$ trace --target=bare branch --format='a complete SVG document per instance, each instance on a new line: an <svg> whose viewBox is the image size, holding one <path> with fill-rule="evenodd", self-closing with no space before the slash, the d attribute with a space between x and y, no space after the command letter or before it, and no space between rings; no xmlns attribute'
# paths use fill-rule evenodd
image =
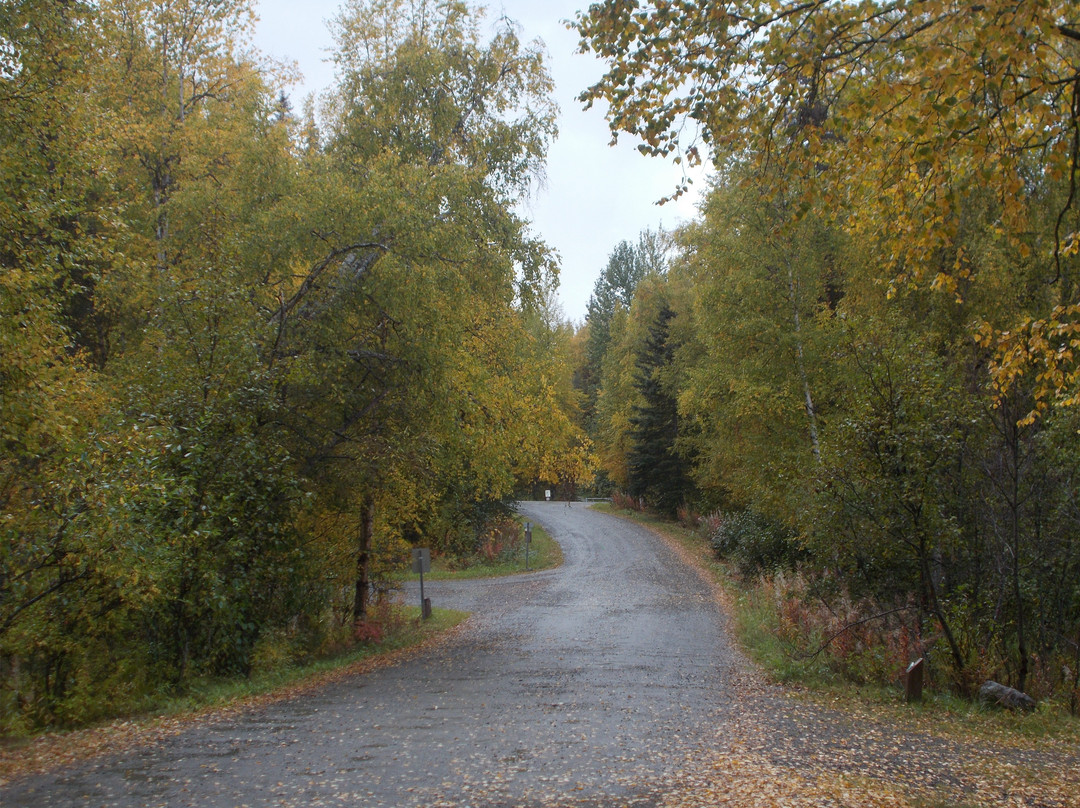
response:
<svg viewBox="0 0 1080 808"><path fill-rule="evenodd" d="M389 250L388 245L378 242L360 242L342 248L334 249L311 269L297 290L287 301L283 301L271 319L271 322L279 323L284 321L291 312L310 291L326 269L337 262L352 273L355 280L359 280L362 276L375 262L379 256ZM364 258L357 257L360 251L368 251Z"/></svg>
<svg viewBox="0 0 1080 808"><path fill-rule="evenodd" d="M906 606L880 613L849 623L829 637L825 641L818 649L811 654L802 656L799 658L808 660L816 657L820 654L836 639L848 631L857 626L874 620L879 619L895 614L911 610L914 606Z"/></svg>

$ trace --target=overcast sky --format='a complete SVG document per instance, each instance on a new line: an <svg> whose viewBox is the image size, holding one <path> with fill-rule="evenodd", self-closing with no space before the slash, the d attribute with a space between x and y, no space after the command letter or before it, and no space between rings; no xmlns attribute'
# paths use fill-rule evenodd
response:
<svg viewBox="0 0 1080 808"><path fill-rule="evenodd" d="M534 222L534 230L561 255L560 296L566 317L581 323L594 282L606 264L609 253L620 240L635 241L640 230L662 226L669 229L693 217L702 179L679 201L658 207L655 202L673 191L683 174L671 161L644 157L636 150L637 142L624 135L616 147L609 147L610 135L602 112L597 106L585 113L575 97L603 74L601 63L590 55L576 54L577 36L563 25L586 0L488 0L489 26L501 11L521 24L523 40L542 39L550 55L550 69L556 84L556 99L561 109L558 138L549 151L546 188L539 191L523 214ZM269 56L295 61L303 75L304 83L292 90L296 110L306 93L322 91L331 85L334 71L327 61L331 40L326 21L336 15L341 0L259 0L255 45Z"/></svg>

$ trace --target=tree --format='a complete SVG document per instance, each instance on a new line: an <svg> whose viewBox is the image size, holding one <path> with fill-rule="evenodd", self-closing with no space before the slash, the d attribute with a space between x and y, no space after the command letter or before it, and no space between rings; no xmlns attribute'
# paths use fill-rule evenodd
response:
<svg viewBox="0 0 1080 808"><path fill-rule="evenodd" d="M1041 294L1037 268L994 232L998 202L975 187L958 197L957 246L979 270L979 280L964 286L961 300L928 289L908 291L889 300L870 267L880 259L877 244L848 239L815 210L798 215L779 192L757 187L734 172L713 187L702 218L679 236L685 253L668 277L692 290L693 330L679 356L687 363L679 388L680 417L691 425L695 480L714 498L752 508L791 529L804 555L801 569L824 594L832 591L902 619L907 635L922 639L919 651L960 691L970 691L980 677L995 676L1036 690L1072 687L1044 658L1066 659L1070 631L1060 619L1072 594L1047 598L1062 571L1076 563L1076 549L1060 538L1076 521L1060 509L1076 462L1067 458L1077 439L1064 431L1076 416L1062 409L1026 422L1033 396L1030 385L1016 384L1003 399L985 374L988 351L973 340L967 325L976 317L1007 323Z"/></svg>
<svg viewBox="0 0 1080 808"><path fill-rule="evenodd" d="M1078 389L1076 276L1080 226L1075 190L1080 166L1080 30L1074 5L1063 0L969 4L947 0L916 4L903 0L859 3L819 2L781 6L749 0L717 9L708 4L632 3L610 0L579 14L576 24L584 45L609 61L608 73L581 97L588 102L607 101L612 129L641 137L645 153L701 160L701 144L711 150L718 167L748 155L760 169L780 179L775 189L799 188L799 207L835 215L848 232L875 243L882 259L873 269L897 290L925 284L957 295L979 272L966 253L956 251L961 223L959 197L970 187L990 188L1001 207L998 228L1002 238L1039 262L1044 291L1030 311L1002 328L985 321L981 339L998 352L993 374L1003 389L1030 369L1039 374L1038 409L1054 398L1071 405ZM703 144L680 141L687 123L696 124Z"/></svg>
<svg viewBox="0 0 1080 808"><path fill-rule="evenodd" d="M0 714L18 715L29 702L31 717L47 716L70 696L80 656L71 635L86 629L103 609L106 614L119 586L108 558L109 546L84 529L83 516L93 503L93 474L80 459L93 452L92 427L108 404L94 374L103 357L98 318L93 302L97 282L112 269L119 233L112 213L99 110L83 102L91 90L99 42L92 24L93 8L81 3L6 3L0 11L0 181L4 189L0 206L0 663L6 681L0 682ZM14 688L6 672L13 658L21 663ZM25 702L13 695L22 689Z"/></svg>
<svg viewBox="0 0 1080 808"><path fill-rule="evenodd" d="M575 422L578 398L570 383L569 328L544 307L557 273L553 255L513 210L538 177L555 123L543 53L502 22L488 41L480 36L481 13L464 3L356 2L339 18L339 83L318 119L312 104L297 122L272 75L257 69L240 46L252 18L250 3L135 0L53 4L25 1L0 8L0 218L0 652L0 729L91 721L165 688L180 690L202 675L244 675L263 664L348 641L353 620L363 620L378 582L401 571L410 541L466 550L522 480L542 478L571 487L591 474L590 444Z"/></svg>
<svg viewBox="0 0 1080 808"><path fill-rule="evenodd" d="M611 339L612 320L619 309L629 310L636 290L641 281L651 275L663 275L666 271L671 238L661 231L654 231L647 229L640 234L636 246L624 240L613 249L603 272L596 281L587 306L586 325L585 360L578 373L577 383L584 396L583 412L586 428L592 433L597 427L597 399L602 381L602 367Z"/></svg>
<svg viewBox="0 0 1080 808"><path fill-rule="evenodd" d="M436 5L420 0L354 0L346 4L334 25L339 46L334 57L340 73L340 99L330 128L337 155L346 166L375 158L393 160L422 176L434 170L443 177L476 182L486 191L470 200L493 223L501 220L506 232L502 247L516 241L512 258L520 264L519 294L526 303L554 266L547 248L527 233L527 225L498 207L523 196L541 176L548 143L556 133L555 106L550 97L552 84L539 43L524 44L506 19L489 43L481 43L478 26L483 14L462 1ZM448 220L465 213L450 196L430 198L428 214Z"/></svg>
<svg viewBox="0 0 1080 808"><path fill-rule="evenodd" d="M328 263L318 264L295 292L305 298L281 313L309 358L297 365L297 434L317 449L311 456L330 479L346 478L340 504L381 501L381 480L395 477L403 467L422 475L432 490L430 501L451 502L465 514L480 503L509 495L514 485L515 452L524 431L534 428L535 412L523 418L517 400L522 387L508 371L524 336L515 301L528 308L555 270L549 251L510 209L536 178L554 128L554 111L547 94L551 86L538 47L523 45L509 25L502 26L488 43L479 38L480 13L461 3L397 2L350 2L336 21L340 83L328 118L325 169L342 192L325 211L326 225L319 228L333 245ZM358 582L354 616L362 617L364 585ZM366 539L361 538L359 579L365 577Z"/></svg>
<svg viewBox="0 0 1080 808"><path fill-rule="evenodd" d="M665 302L650 325L647 337L637 356L634 383L641 400L630 420L632 444L628 460L629 479L628 492L633 496L640 497L663 513L673 515L678 507L685 503L690 489L687 476L687 464L678 452L679 416L673 382L669 375L677 347L671 339L670 322L676 314Z"/></svg>
<svg viewBox="0 0 1080 808"><path fill-rule="evenodd" d="M796 484L777 486L775 480L809 480L821 458L822 420L832 396L827 357L831 347L822 330L845 294L840 236L810 214L796 221L784 199L764 188L740 181L737 174L726 182L717 181L703 207L702 220L685 228L680 238L687 255L675 270L694 289L693 308L697 325L687 350L689 367L680 399L680 411L698 427L691 440L697 448L696 483L717 499L753 507L777 523L792 527L806 513L805 488Z"/></svg>

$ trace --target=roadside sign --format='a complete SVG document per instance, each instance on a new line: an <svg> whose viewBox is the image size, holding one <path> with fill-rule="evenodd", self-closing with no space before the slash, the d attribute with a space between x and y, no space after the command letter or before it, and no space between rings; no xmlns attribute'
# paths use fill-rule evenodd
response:
<svg viewBox="0 0 1080 808"><path fill-rule="evenodd" d="M431 606L430 599L424 597L424 581L423 577L424 573L430 571L430 552L429 548L414 548L412 551L412 572L420 574L420 587L421 615L424 620L431 618Z"/></svg>
<svg viewBox="0 0 1080 808"><path fill-rule="evenodd" d="M412 551L412 572L422 574L430 571L430 552L429 548L414 548Z"/></svg>

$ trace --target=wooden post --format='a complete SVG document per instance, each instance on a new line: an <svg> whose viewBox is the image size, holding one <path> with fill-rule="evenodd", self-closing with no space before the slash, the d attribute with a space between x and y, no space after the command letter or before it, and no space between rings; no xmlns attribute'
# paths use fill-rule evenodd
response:
<svg viewBox="0 0 1080 808"><path fill-rule="evenodd" d="M420 590L421 612L421 619L424 620L431 618L431 603L430 598L425 597L424 590L424 572L430 571L430 553L428 548L414 548L412 551L412 571L419 574Z"/></svg>
<svg viewBox="0 0 1080 808"><path fill-rule="evenodd" d="M924 675L924 662L923 658L919 658L909 665L904 675L905 699L908 703L921 701Z"/></svg>
<svg viewBox="0 0 1080 808"><path fill-rule="evenodd" d="M374 515L374 497L366 494L361 509L361 525L357 551L357 563L354 602L354 621L366 620L369 583L370 551L372 546Z"/></svg>

